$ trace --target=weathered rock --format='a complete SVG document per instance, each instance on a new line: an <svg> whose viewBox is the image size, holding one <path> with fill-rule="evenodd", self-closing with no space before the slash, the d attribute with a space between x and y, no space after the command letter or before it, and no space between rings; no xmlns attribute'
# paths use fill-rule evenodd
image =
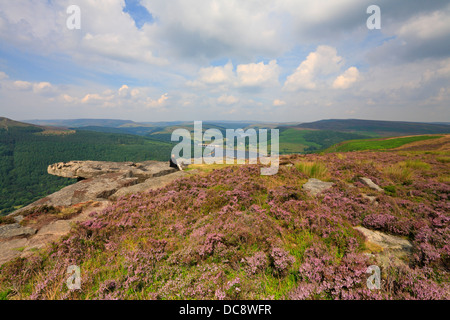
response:
<svg viewBox="0 0 450 320"><path fill-rule="evenodd" d="M52 242L67 234L70 230L73 223L85 221L91 218L88 215L94 211L103 211L110 203L108 200L103 202L95 202L87 205L79 215L68 220L60 220L54 221L42 227L36 234L30 235L26 238L17 238L17 237L6 239L0 237L0 265L17 257L26 257L32 255L36 249L40 249ZM13 229L21 229L16 226L12 226Z"/></svg>
<svg viewBox="0 0 450 320"><path fill-rule="evenodd" d="M0 239L10 238L15 237L20 237L27 236L35 234L37 230L32 228L26 227L22 227L20 224L16 223L15 224L11 224L3 226L0 226Z"/></svg>
<svg viewBox="0 0 450 320"><path fill-rule="evenodd" d="M0 242L0 266L5 263L15 258L19 257L22 253L25 246L28 241L26 238L21 238L17 239L13 239L6 241Z"/></svg>
<svg viewBox="0 0 450 320"><path fill-rule="evenodd" d="M69 161L50 165L47 170L49 174L55 175L68 178L81 179L87 179L96 177L110 173L120 173L125 174L128 178L136 177L142 181L152 177L156 177L168 174L177 170L169 166L168 163L155 161L147 161L138 163L128 162L115 162L93 161Z"/></svg>
<svg viewBox="0 0 450 320"><path fill-rule="evenodd" d="M377 231L370 230L361 226L353 227L362 233L366 238L368 243L372 243L381 248L381 251L376 254L383 265L387 265L389 262L402 263L410 257L413 247L410 241L396 236L390 235ZM391 261L394 257L395 261Z"/></svg>
<svg viewBox="0 0 450 320"><path fill-rule="evenodd" d="M368 187L372 189L380 192L384 192L384 190L376 184L370 179L365 177L361 177L360 176L359 181Z"/></svg>
<svg viewBox="0 0 450 320"><path fill-rule="evenodd" d="M128 187L120 189L109 197L110 200L115 200L122 196L129 194L137 193L142 192L146 192L151 190L155 190L163 187L175 180L188 175L188 173L183 171L179 171L163 176L147 179L145 182Z"/></svg>
<svg viewBox="0 0 450 320"><path fill-rule="evenodd" d="M66 187L57 192L50 195L14 212L14 216L18 215L22 212L42 205L53 206L68 207L73 205L90 201L101 201L106 200L113 194L122 188L131 186L138 183L138 178L125 178L123 173L110 173L85 180L80 181L72 185Z"/></svg>
<svg viewBox="0 0 450 320"><path fill-rule="evenodd" d="M332 187L334 183L330 182L325 182L314 178L310 178L307 183L304 184L302 188L306 191L315 196L320 193Z"/></svg>

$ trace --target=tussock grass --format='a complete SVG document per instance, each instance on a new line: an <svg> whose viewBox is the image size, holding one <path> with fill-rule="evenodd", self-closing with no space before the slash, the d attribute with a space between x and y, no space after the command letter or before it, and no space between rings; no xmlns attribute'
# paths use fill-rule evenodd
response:
<svg viewBox="0 0 450 320"><path fill-rule="evenodd" d="M298 170L306 175L310 178L323 179L325 179L329 177L328 169L327 168L323 163L317 162L300 162L295 164L295 166Z"/></svg>
<svg viewBox="0 0 450 320"><path fill-rule="evenodd" d="M428 170L432 167L429 164L419 160L409 160L405 161L400 163L404 167L418 170Z"/></svg>
<svg viewBox="0 0 450 320"><path fill-rule="evenodd" d="M449 163L450 161L450 156L445 156L441 157L437 157L436 159L438 162L445 163Z"/></svg>
<svg viewBox="0 0 450 320"><path fill-rule="evenodd" d="M395 182L403 184L409 184L412 182L413 174L412 170L404 165L400 163L384 168L384 173L392 180Z"/></svg>

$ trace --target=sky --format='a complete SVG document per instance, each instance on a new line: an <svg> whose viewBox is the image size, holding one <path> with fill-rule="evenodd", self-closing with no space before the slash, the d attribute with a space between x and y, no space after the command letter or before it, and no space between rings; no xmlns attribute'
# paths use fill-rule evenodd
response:
<svg viewBox="0 0 450 320"><path fill-rule="evenodd" d="M0 115L17 120L96 118L133 120L139 122L169 121L244 120L282 122L306 122L324 119L360 119L441 122L450 122L450 2L441 0L339 0L244 0L0 0ZM380 29L369 29L367 22L378 21L368 7L375 4L380 8ZM76 12L67 10L73 4L79 8L79 28L69 28L76 20Z"/></svg>

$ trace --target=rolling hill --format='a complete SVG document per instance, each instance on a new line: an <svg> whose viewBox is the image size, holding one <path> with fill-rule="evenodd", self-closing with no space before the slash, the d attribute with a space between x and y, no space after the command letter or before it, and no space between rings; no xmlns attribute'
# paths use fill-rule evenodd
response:
<svg viewBox="0 0 450 320"><path fill-rule="evenodd" d="M412 148L416 145L422 146L425 143L417 144L417 142L427 142L426 146L432 144L436 146L440 144L444 145L448 144L449 135L420 135L416 136L412 136L390 138L372 139L354 140L342 142L328 148L323 152L347 152L351 151L384 150L396 149L402 147L405 149Z"/></svg>
<svg viewBox="0 0 450 320"><path fill-rule="evenodd" d="M355 132L378 135L381 136L401 136L410 135L431 134L450 133L450 126L442 124L420 123L412 122L390 121L365 120L353 119L337 120L333 118L329 120L325 120L309 123L302 123L294 127L321 130L330 130L344 132Z"/></svg>

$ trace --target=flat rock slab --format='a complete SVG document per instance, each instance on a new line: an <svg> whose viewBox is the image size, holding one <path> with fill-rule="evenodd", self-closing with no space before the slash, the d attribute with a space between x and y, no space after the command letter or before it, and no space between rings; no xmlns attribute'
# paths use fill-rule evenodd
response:
<svg viewBox="0 0 450 320"><path fill-rule="evenodd" d="M124 177L123 173L111 173L89 179L80 181L72 185L66 187L58 191L29 205L14 212L13 215L19 215L20 213L33 208L46 205L49 206L53 206L68 207L73 205L90 201L103 201L108 199L113 194L122 188L137 184L139 179L135 178L128 178Z"/></svg>
<svg viewBox="0 0 450 320"><path fill-rule="evenodd" d="M304 184L302 188L314 196L326 190L331 188L334 184L331 182L325 182L318 179L312 178L310 179L309 179L307 183Z"/></svg>
<svg viewBox="0 0 450 320"><path fill-rule="evenodd" d="M188 173L183 171L179 171L163 176L147 179L145 182L121 189L119 190L109 197L109 200L115 200L119 198L128 194L132 194L142 192L146 192L151 190L155 190L161 188L174 181L178 179L188 175Z"/></svg>
<svg viewBox="0 0 450 320"><path fill-rule="evenodd" d="M20 237L27 236L35 234L37 230L32 228L27 227L23 227L19 224L17 223L13 223L15 224L4 225L6 226L0 226L0 239L5 239L15 237Z"/></svg>
<svg viewBox="0 0 450 320"><path fill-rule="evenodd" d="M20 238L22 239L12 239L7 241L1 242L0 243L0 266L5 263L22 255L22 252L28 240L24 238Z"/></svg>
<svg viewBox="0 0 450 320"><path fill-rule="evenodd" d="M359 181L371 189L381 192L384 192L384 190L376 184L370 179L365 177L361 177L360 176Z"/></svg>
<svg viewBox="0 0 450 320"><path fill-rule="evenodd" d="M175 168L171 168L168 163L156 161L147 161L138 163L130 162L116 162L94 161L71 161L69 162L63 162L50 165L47 170L49 174L68 178L81 179L87 179L97 177L109 173L121 173L125 174L129 177L137 177L144 180L148 178L164 175L177 171Z"/></svg>

